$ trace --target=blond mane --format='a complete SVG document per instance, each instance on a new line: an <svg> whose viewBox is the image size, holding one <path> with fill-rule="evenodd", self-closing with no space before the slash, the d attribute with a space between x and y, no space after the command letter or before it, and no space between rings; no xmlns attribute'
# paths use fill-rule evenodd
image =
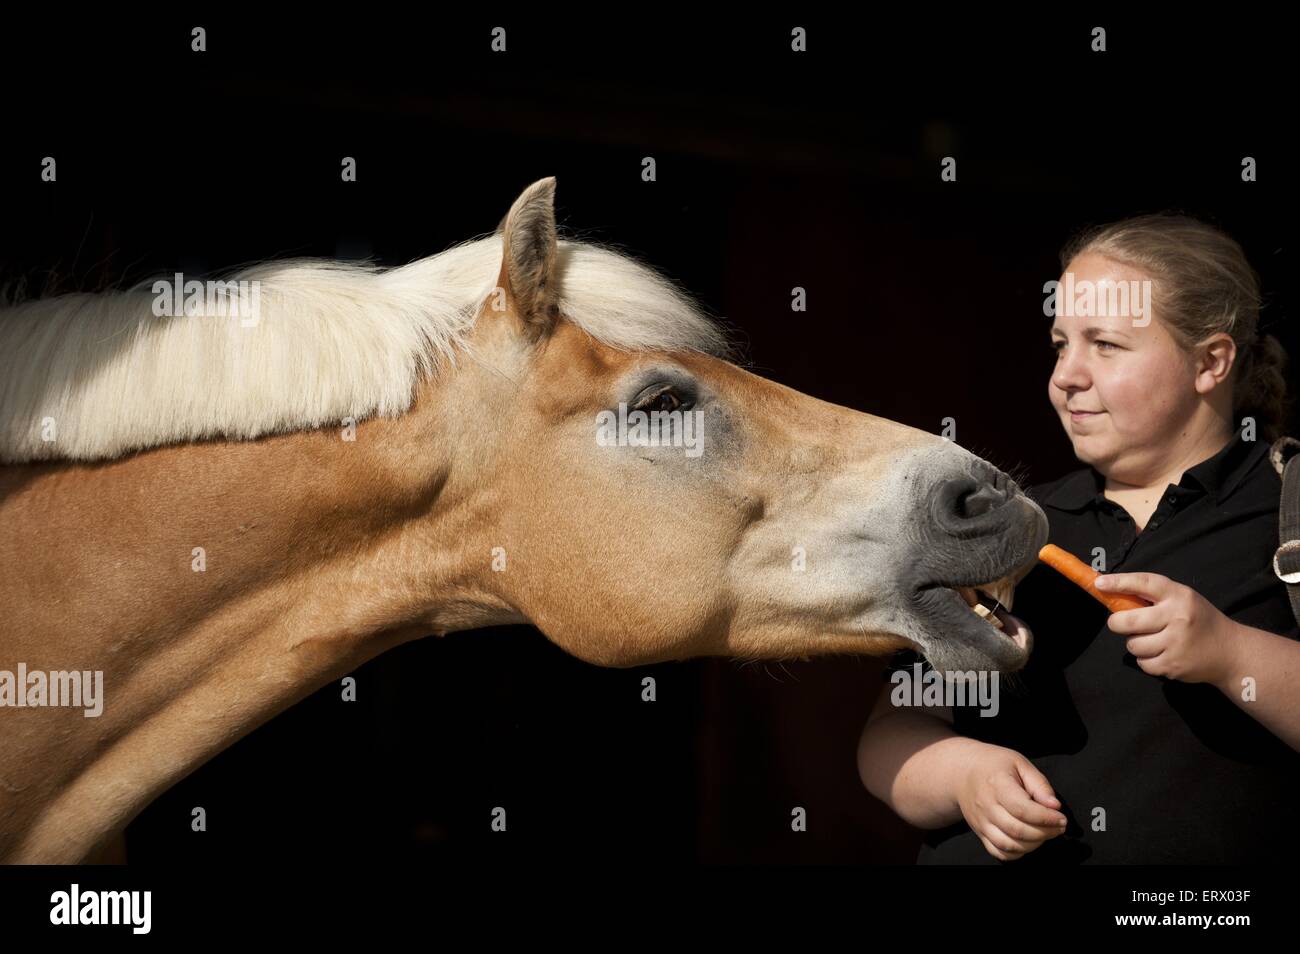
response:
<svg viewBox="0 0 1300 954"><path fill-rule="evenodd" d="M454 360L479 310L497 282L502 258L500 234L461 243L439 254L396 268L321 260L267 262L221 278L221 283L258 283L256 322L220 312L156 317L151 280L126 291L67 295L0 308L0 462L112 459L142 449L208 438L239 440L404 412L410 407L418 380ZM557 260L560 308L564 317L607 345L627 350L660 349L726 354L727 342L721 331L676 284L626 254L596 244L560 239ZM219 306L230 296L218 289Z"/></svg>

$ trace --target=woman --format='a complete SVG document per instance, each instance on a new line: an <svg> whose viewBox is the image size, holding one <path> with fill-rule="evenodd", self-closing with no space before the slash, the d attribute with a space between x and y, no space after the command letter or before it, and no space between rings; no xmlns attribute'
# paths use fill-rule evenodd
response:
<svg viewBox="0 0 1300 954"><path fill-rule="evenodd" d="M884 691L864 729L858 749L859 773L867 789L927 834L918 863L1031 863L1240 863L1278 856L1281 844L1300 846L1288 813L1300 772L1300 634L1283 586L1270 567L1277 538L1280 480L1268 460L1268 447L1286 425L1285 354L1276 339L1258 333L1259 283L1237 242L1209 225L1181 216L1151 214L1084 233L1062 252L1062 289L1105 288L1104 280L1151 292L1148 311L1131 295L1126 314L1097 314L1082 297L1059 300L1050 332L1056 358L1047 393L1084 468L1029 492L1048 516L1051 541L1107 573L1109 590L1139 595L1154 605L1114 614L1043 565L1032 569L1017 589L1015 610L1035 631L1035 650L1023 672L1001 681L999 712L991 719L972 709L895 709ZM917 657L904 653L893 670L908 669Z"/></svg>

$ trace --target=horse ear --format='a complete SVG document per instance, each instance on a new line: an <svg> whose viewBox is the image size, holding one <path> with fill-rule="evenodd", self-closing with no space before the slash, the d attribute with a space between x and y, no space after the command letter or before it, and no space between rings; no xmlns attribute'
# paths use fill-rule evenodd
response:
<svg viewBox="0 0 1300 954"><path fill-rule="evenodd" d="M555 177L547 177L528 186L515 201L498 230L503 233L504 253L498 285L505 290L525 327L536 339L548 334L553 327L558 313L558 298L555 288L555 267L557 240L554 209Z"/></svg>

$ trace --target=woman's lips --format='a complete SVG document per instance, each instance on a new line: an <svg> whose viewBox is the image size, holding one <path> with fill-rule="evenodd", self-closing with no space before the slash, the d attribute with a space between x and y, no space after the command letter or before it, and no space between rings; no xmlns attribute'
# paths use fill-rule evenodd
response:
<svg viewBox="0 0 1300 954"><path fill-rule="evenodd" d="M1101 411L1091 412L1080 412L1070 411L1071 420L1077 422L1094 418L1105 413Z"/></svg>

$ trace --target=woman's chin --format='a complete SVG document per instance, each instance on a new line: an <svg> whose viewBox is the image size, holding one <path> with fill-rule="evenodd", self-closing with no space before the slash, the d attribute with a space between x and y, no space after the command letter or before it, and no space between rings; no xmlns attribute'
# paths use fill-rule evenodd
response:
<svg viewBox="0 0 1300 954"><path fill-rule="evenodd" d="M1110 447L1110 442L1095 434L1081 435L1071 433L1070 437L1076 458L1085 464L1101 470L1103 465L1114 457L1113 448Z"/></svg>

